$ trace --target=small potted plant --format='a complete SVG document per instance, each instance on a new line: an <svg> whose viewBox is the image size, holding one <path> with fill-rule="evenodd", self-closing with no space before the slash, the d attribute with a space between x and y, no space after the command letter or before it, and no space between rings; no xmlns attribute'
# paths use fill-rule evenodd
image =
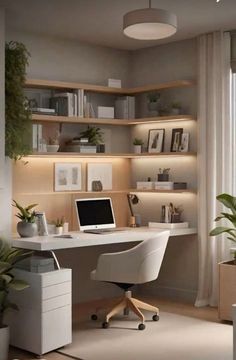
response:
<svg viewBox="0 0 236 360"><path fill-rule="evenodd" d="M162 181L169 181L169 174L170 168L159 168L159 173L157 175L157 180L161 182Z"/></svg>
<svg viewBox="0 0 236 360"><path fill-rule="evenodd" d="M29 205L25 208L20 205L14 199L13 202L12 206L16 207L19 211L16 215L20 220L22 220L17 223L17 231L21 237L32 237L37 235L38 229L36 222L36 216L35 211L32 211L33 208L39 204L33 204Z"/></svg>
<svg viewBox="0 0 236 360"><path fill-rule="evenodd" d="M4 318L5 312L9 309L18 310L17 306L9 301L8 296L10 290L17 291L23 290L29 286L26 282L16 279L12 271L16 263L21 260L31 255L33 252L25 252L24 250L12 248L7 242L0 239L0 297L0 360L8 360L9 340L9 326L5 325Z"/></svg>
<svg viewBox="0 0 236 360"><path fill-rule="evenodd" d="M179 102L173 102L171 105L171 113L174 115L179 115L181 112L181 103Z"/></svg>
<svg viewBox="0 0 236 360"><path fill-rule="evenodd" d="M143 143L142 139L138 138L135 138L133 142L134 153L141 153L142 151L142 147Z"/></svg>
<svg viewBox="0 0 236 360"><path fill-rule="evenodd" d="M59 138L57 137L54 138L50 137L48 139L48 144L46 145L47 151L48 152L57 152L59 149Z"/></svg>
<svg viewBox="0 0 236 360"><path fill-rule="evenodd" d="M64 217L60 217L62 218L58 218L53 222L55 225L55 230L56 234L61 235L63 232L63 226L65 222L65 221Z"/></svg>
<svg viewBox="0 0 236 360"><path fill-rule="evenodd" d="M147 96L148 102L148 106L149 114L152 116L157 116L158 114L158 106L160 97L160 93L154 92L149 92Z"/></svg>

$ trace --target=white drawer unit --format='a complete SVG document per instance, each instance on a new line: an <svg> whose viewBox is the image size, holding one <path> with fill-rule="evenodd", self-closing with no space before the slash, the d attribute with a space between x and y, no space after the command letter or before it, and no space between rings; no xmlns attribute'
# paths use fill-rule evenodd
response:
<svg viewBox="0 0 236 360"><path fill-rule="evenodd" d="M62 269L53 271L46 273L34 273L18 269L14 271L17 278L27 281L30 287L22 291L11 293L10 300L18 305L20 311L8 313L7 321L10 326L10 343L14 346L31 352L38 355L42 355L46 353L71 343L72 339L72 318L71 313L72 309L71 302L71 269Z"/></svg>

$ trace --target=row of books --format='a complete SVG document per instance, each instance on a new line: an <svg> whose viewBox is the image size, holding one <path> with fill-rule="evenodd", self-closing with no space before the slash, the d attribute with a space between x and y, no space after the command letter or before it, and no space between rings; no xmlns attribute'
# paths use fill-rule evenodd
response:
<svg viewBox="0 0 236 360"><path fill-rule="evenodd" d="M32 147L33 151L42 152L43 152L47 151L46 146L46 145L43 140L42 128L42 124L33 124L32 127Z"/></svg>
<svg viewBox="0 0 236 360"><path fill-rule="evenodd" d="M115 102L115 117L119 119L134 119L135 117L135 97L133 96L123 96L118 98L117 98Z"/></svg>
<svg viewBox="0 0 236 360"><path fill-rule="evenodd" d="M62 116L68 116L72 117L73 116L84 117L84 105L86 99L84 96L84 91L83 89L79 89L72 93L70 92L64 92L55 94L50 100L50 107L55 110L55 114Z"/></svg>

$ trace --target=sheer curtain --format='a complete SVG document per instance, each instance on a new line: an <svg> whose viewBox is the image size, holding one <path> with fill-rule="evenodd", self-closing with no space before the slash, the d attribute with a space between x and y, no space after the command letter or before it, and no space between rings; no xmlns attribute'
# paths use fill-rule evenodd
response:
<svg viewBox="0 0 236 360"><path fill-rule="evenodd" d="M231 113L231 82L230 59L230 33L216 32L200 36L198 40L198 64L199 68L198 79L199 98L198 109L198 147L199 201L198 205L199 211L199 286L196 306L210 305L217 306L218 290L218 262L229 259L230 253L230 244L228 240L224 240L224 236L215 238L209 237L209 232L214 226L214 219L222 209L216 199L217 195L224 192L232 194L233 190L233 127Z"/></svg>

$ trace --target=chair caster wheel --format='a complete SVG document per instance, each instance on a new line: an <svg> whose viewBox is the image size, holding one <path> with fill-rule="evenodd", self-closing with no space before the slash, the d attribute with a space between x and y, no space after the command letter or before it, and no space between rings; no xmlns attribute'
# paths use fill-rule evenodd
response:
<svg viewBox="0 0 236 360"><path fill-rule="evenodd" d="M107 328L109 327L109 323L105 321L105 322L102 323L102 328L106 329Z"/></svg>
<svg viewBox="0 0 236 360"><path fill-rule="evenodd" d="M144 330L145 328L145 324L141 323L138 325L138 329L140 330Z"/></svg>
<svg viewBox="0 0 236 360"><path fill-rule="evenodd" d="M91 320L96 321L98 318L96 314L92 314L91 316Z"/></svg>
<svg viewBox="0 0 236 360"><path fill-rule="evenodd" d="M153 315L152 320L155 321L159 321L159 315L155 314L157 315Z"/></svg>

